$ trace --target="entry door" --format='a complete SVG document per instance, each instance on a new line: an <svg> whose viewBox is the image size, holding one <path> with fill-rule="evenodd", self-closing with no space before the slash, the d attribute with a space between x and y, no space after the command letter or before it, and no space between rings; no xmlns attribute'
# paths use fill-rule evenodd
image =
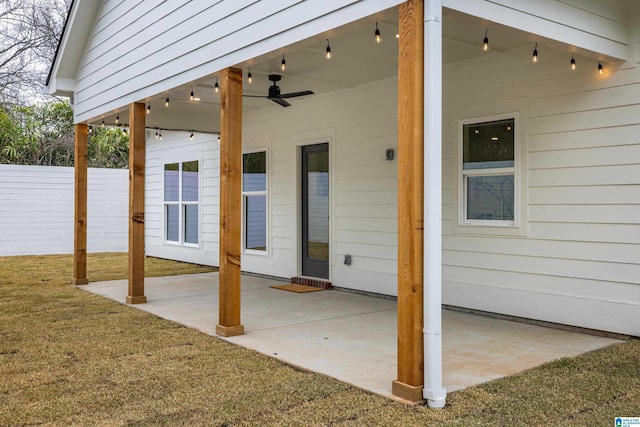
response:
<svg viewBox="0 0 640 427"><path fill-rule="evenodd" d="M328 143L302 146L302 254L302 275L329 279L329 166Z"/></svg>

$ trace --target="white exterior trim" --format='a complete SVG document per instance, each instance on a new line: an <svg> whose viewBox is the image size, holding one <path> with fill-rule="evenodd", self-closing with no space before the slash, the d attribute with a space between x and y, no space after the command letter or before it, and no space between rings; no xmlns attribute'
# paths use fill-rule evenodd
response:
<svg viewBox="0 0 640 427"><path fill-rule="evenodd" d="M500 235L513 235L526 236L528 232L528 184L527 173L528 129L527 125L528 109L528 101L524 99L515 99L489 104L481 104L456 110L453 114L454 143L453 152L453 181L455 192L452 215L456 220L453 225L453 232L463 234ZM464 184L462 166L463 153L462 146L462 128L465 124L485 122L500 120L506 118L515 118L514 153L514 221L483 221L477 220L465 221L465 216Z"/></svg>
<svg viewBox="0 0 640 427"><path fill-rule="evenodd" d="M241 236L242 240L241 249L243 255L269 257L271 249L270 214L270 177L270 140L262 147L243 150L242 155L252 153L265 152L265 172L266 176L265 191L254 191L246 192L242 189L242 231ZM246 248L246 239L247 227L245 212L246 214L246 204L247 196L256 196L264 195L266 200L265 214L266 228L266 250L262 251L254 250ZM250 145L257 145L254 143ZM243 176L244 174L244 167L243 169Z"/></svg>

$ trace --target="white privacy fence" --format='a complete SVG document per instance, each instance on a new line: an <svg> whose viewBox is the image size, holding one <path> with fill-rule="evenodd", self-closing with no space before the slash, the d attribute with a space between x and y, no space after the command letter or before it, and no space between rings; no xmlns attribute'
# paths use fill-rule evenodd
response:
<svg viewBox="0 0 640 427"><path fill-rule="evenodd" d="M74 169L70 167L59 167L0 165L0 256L17 255L61 254L73 252L74 225ZM87 248L88 252L125 252L128 246L128 171L117 169L100 169L90 168L88 172L88 195Z"/></svg>

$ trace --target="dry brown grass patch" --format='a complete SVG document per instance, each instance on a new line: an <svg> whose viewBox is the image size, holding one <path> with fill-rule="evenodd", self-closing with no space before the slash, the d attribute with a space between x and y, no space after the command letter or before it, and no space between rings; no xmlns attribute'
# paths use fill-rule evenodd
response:
<svg viewBox="0 0 640 427"><path fill-rule="evenodd" d="M408 407L354 388L321 375L301 372L272 359L132 308L68 286L72 264L71 256L0 257L0 425L342 425L346 426L401 425L609 425L617 415L640 416L640 341L635 340L571 359L563 359L517 375L448 395L448 406L442 411ZM126 254L97 254L88 256L90 279L97 281L126 278L127 269ZM147 258L146 276L203 272L211 268Z"/></svg>

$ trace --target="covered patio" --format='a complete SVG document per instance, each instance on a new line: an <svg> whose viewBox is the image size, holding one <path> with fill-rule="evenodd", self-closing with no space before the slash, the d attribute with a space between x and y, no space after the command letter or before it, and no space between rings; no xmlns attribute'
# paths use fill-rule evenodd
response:
<svg viewBox="0 0 640 427"><path fill-rule="evenodd" d="M578 125L567 128L559 116L575 110L577 101L559 102L558 87L580 93L597 81L583 73L573 73L582 80L569 80L576 61L596 69L626 58L626 34L607 17L595 21L617 37L596 36L591 29L573 26L582 13L557 4L559 20L507 5L435 0L328 2L326 7L277 5L276 11L257 1L254 9L229 2L201 5L209 14L187 8L177 17L168 6L146 10L131 24L127 10L92 10L89 1L77 6L75 23L100 21L119 38L135 34L143 23L166 21L172 25L169 31L153 25L124 56L112 49L111 37L97 38L88 45L96 59L89 60L70 43L55 69L49 92L74 97L76 132L75 231L73 285L87 285L87 144L89 126L125 126L130 134L129 239L129 282L88 285L91 290L295 364L383 394L442 408L446 393L555 359L588 351L614 341L442 310L442 303L607 330L596 322L577 323L572 317L599 312L606 322L617 307L634 307L610 299L598 262L610 262L618 252L635 262L627 249L608 252L590 244L609 239L605 231L581 246L590 222L601 211L592 209L576 224L570 214L575 208L556 205L565 197L546 190L561 182L563 192L589 181L571 173L574 164L549 152L576 148L562 145L564 132L582 131ZM461 136L462 123L487 124L505 115L514 121L504 128L513 134L507 168L492 168L517 183L507 195L515 213L494 223L494 215L466 220L464 180L472 172L463 172ZM302 147L326 143L332 180L327 205L326 275L307 274L303 267L305 236ZM176 201L163 196L163 171L177 161L197 164L201 187L191 211L200 219L194 239L169 239L170 210ZM243 164L244 154L258 148L266 153L265 177L265 243L248 248L243 213ZM281 276L326 277L338 286L398 296L395 300L331 291L299 295L270 289L268 280L240 276L242 271ZM144 254L219 266L220 277L145 279ZM209 143L198 154L176 160L172 154L152 155L152 133L182 132L177 152L198 134ZM286 110L276 83L282 78L287 97L300 97ZM529 221L529 187L538 191L537 207ZM611 288L635 296L620 277ZM549 62L532 67L543 47ZM91 41L91 27L73 30ZM570 165L553 176L547 173L564 162ZM614 227L625 245L627 228ZM537 146L527 142L530 134L537 137ZM586 259L565 259L568 252ZM579 113L593 109L587 101Z"/></svg>
<svg viewBox="0 0 640 427"><path fill-rule="evenodd" d="M296 293L270 288L284 282L250 275L242 275L242 290L244 335L219 338L281 360L301 368L321 373L387 397L399 399L392 394L391 381L397 374L397 303L394 298L368 295L339 290L304 293ZM454 391L519 372L562 357L570 357L614 344L618 340L455 311L443 310L443 382L448 391ZM218 304L219 290L218 273L199 274L145 279L147 302L134 307L215 336L217 313L212 308ZM123 303L127 292L127 280L91 283L80 288Z"/></svg>

